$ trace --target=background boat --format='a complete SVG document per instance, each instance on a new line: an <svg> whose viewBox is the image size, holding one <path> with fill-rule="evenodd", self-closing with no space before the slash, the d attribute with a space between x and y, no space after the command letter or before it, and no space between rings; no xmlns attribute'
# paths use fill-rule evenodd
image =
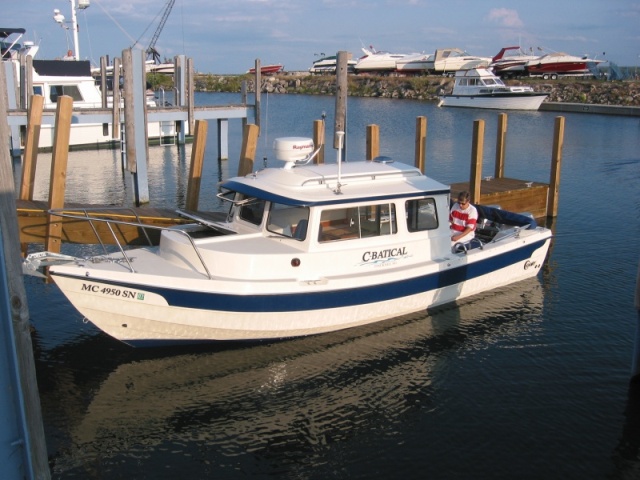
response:
<svg viewBox="0 0 640 480"><path fill-rule="evenodd" d="M440 95L439 106L464 107L506 110L537 110L549 93L545 92L535 92L531 86L522 85L518 86L506 86L502 80L487 68L475 68L467 70L460 70L456 72L452 93Z"/></svg>

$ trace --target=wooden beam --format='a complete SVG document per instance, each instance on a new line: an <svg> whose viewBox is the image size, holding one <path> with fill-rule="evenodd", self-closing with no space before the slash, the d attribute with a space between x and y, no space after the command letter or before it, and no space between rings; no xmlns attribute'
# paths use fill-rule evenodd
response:
<svg viewBox="0 0 640 480"><path fill-rule="evenodd" d="M323 164L325 161L324 157L325 153L325 124L324 120L315 120L313 126L313 138L314 144L316 148L321 147L318 153L314 159L314 163L319 164Z"/></svg>
<svg viewBox="0 0 640 480"><path fill-rule="evenodd" d="M556 217L558 213L560 177L564 139L565 118L561 116L555 118L555 121L551 171L549 193L547 208L547 216Z"/></svg>
<svg viewBox="0 0 640 480"><path fill-rule="evenodd" d="M68 153L73 103L73 99L69 96L64 95L57 98L57 103L52 161L50 179L49 204L49 209L60 209L64 207L66 184ZM45 242L45 250L52 252L60 252L62 228L59 218L49 214L48 221L48 227Z"/></svg>
<svg viewBox="0 0 640 480"><path fill-rule="evenodd" d="M197 210L201 184L204 156L207 136L208 122L203 120L199 120L195 122L195 130L191 156L190 171L187 190L186 207L187 210Z"/></svg>
<svg viewBox="0 0 640 480"><path fill-rule="evenodd" d="M505 152L506 148L506 138L508 118L506 113L499 113L496 145L496 153L494 178L500 178L504 177Z"/></svg>
<svg viewBox="0 0 640 480"><path fill-rule="evenodd" d="M44 97L39 95L32 96L28 111L28 117L27 132L24 152L22 176L20 195L21 199L29 200L33 198L33 194L35 179L38 149L41 127Z"/></svg>
<svg viewBox="0 0 640 480"><path fill-rule="evenodd" d="M2 319L10 323L10 330L14 337L6 340L13 345L15 364L16 389L12 389L7 385L3 385L2 394L16 399L17 410L24 414L19 418L4 420L14 420L20 424L22 438L14 439L15 455L20 455L24 469L21 476L18 471L11 475L3 470L6 475L16 478L20 477L46 480L50 478L46 445L31 337L28 305L19 252L19 240L16 215L15 188L9 145L10 131L7 120L7 95L1 94L0 99L0 228L3 268L6 272L6 287L8 296L6 308L11 316L1 315ZM0 92L6 92L5 69L0 67ZM9 447L7 442L5 449Z"/></svg>
<svg viewBox="0 0 640 480"><path fill-rule="evenodd" d="M481 181L483 157L484 136L485 128L485 124L484 120L476 120L474 122L472 144L471 166L470 179L470 185L471 203L480 203L481 187Z"/></svg>
<svg viewBox="0 0 640 480"><path fill-rule="evenodd" d="M379 126L374 124L366 126L366 160L372 160L379 156Z"/></svg>
<svg viewBox="0 0 640 480"><path fill-rule="evenodd" d="M415 165L424 175L426 166L426 155L427 133L427 118L423 116L416 117L415 156Z"/></svg>
<svg viewBox="0 0 640 480"><path fill-rule="evenodd" d="M238 171L238 176L244 176L251 173L253 170L254 161L257 147L257 143L259 135L259 126L252 124L248 124L244 131L243 140Z"/></svg>

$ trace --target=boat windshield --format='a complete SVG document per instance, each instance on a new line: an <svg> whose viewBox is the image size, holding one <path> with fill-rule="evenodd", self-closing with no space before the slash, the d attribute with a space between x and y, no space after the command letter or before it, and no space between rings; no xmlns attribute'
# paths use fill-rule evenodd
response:
<svg viewBox="0 0 640 480"><path fill-rule="evenodd" d="M307 235L309 215L309 208L307 207L285 205L278 203L271 203L267 225L267 230L271 232L301 241L305 240Z"/></svg>

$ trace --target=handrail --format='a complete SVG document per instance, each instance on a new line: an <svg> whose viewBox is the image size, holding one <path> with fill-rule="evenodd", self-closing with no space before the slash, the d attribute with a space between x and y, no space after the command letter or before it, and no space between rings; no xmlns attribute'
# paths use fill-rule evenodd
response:
<svg viewBox="0 0 640 480"><path fill-rule="evenodd" d="M129 257L114 231L111 225L122 225L141 228L150 246L154 245L145 229L176 232L186 237L191 245L207 275L208 279L212 280L213 278L199 250L192 237L184 230L167 227L145 224L140 221L140 218L133 209L126 207L117 207L113 208L109 208L110 211L119 210L132 212L138 221L134 222L89 216L90 212L94 213L99 212L105 215L109 215L104 208L94 209L81 208L73 209L81 211L83 215L72 213L68 213L64 210L58 209L52 209L48 210L49 214L63 218L69 218L79 220L88 221L98 241L102 247L105 253L108 253L105 245L93 223L95 221L106 223L114 241L123 258L126 262L131 273L136 273L132 265Z"/></svg>

